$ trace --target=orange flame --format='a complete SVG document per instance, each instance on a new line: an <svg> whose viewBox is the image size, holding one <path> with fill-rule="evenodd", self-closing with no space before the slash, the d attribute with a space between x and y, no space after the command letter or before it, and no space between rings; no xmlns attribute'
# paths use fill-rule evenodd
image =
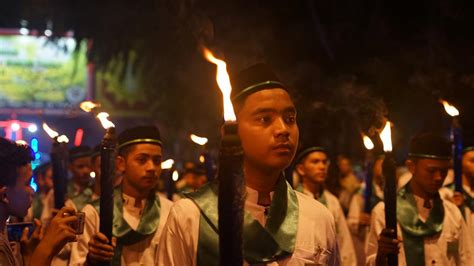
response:
<svg viewBox="0 0 474 266"><path fill-rule="evenodd" d="M108 120L109 114L105 112L100 112L102 113L97 114L97 118L99 119L101 123L104 128L104 129L108 129L112 127L116 127L115 126L109 119Z"/></svg>
<svg viewBox="0 0 474 266"><path fill-rule="evenodd" d="M363 138L364 146L365 146L367 150L372 150L374 147L374 145L370 138L364 134L363 133Z"/></svg>
<svg viewBox="0 0 474 266"><path fill-rule="evenodd" d="M91 101L85 101L81 103L80 106L81 109L86 112L90 112L94 109L101 106L100 105L100 104L95 103Z"/></svg>
<svg viewBox="0 0 474 266"><path fill-rule="evenodd" d="M210 62L216 65L217 67L216 79L219 87L223 95L224 113L224 121L236 121L236 117L230 95L231 95L232 87L231 88L230 78L227 72L226 63L222 60L218 59L213 55L211 51L206 48L203 48L203 53L205 58Z"/></svg>
<svg viewBox="0 0 474 266"><path fill-rule="evenodd" d="M384 128L380 134L380 137L383 143L383 147L385 152L391 152L393 148L392 146L391 131L391 125L390 121L387 121Z"/></svg>
<svg viewBox="0 0 474 266"><path fill-rule="evenodd" d="M452 105L448 102L444 100L443 101L441 98L440 103L442 103L444 107L446 112L452 117L455 117L459 115L459 112L457 108Z"/></svg>

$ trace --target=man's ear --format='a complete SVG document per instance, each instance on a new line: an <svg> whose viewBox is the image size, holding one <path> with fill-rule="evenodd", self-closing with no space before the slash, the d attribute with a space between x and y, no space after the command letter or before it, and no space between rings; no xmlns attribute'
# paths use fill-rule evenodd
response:
<svg viewBox="0 0 474 266"><path fill-rule="evenodd" d="M295 170L297 174L301 177L304 177L305 175L305 171L303 165L300 163L296 165Z"/></svg>
<svg viewBox="0 0 474 266"><path fill-rule="evenodd" d="M410 159L406 160L405 164L407 168L410 172L413 175L415 171L416 166L416 162Z"/></svg>
<svg viewBox="0 0 474 266"><path fill-rule="evenodd" d="M116 158L116 168L120 173L124 173L126 168L126 160L123 156L119 155Z"/></svg>

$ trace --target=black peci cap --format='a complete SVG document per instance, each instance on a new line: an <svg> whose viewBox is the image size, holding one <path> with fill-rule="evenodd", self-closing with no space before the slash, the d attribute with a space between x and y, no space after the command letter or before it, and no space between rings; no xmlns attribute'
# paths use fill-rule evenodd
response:
<svg viewBox="0 0 474 266"><path fill-rule="evenodd" d="M409 152L408 156L411 158L431 159L444 160L450 160L452 156L451 155L451 146L447 139L441 136L430 133L426 133L413 137L410 143Z"/></svg>
<svg viewBox="0 0 474 266"><path fill-rule="evenodd" d="M118 147L119 151L125 147L133 144L146 143L156 144L157 145L162 146L161 136L159 131L157 127L153 126L139 126L127 129L118 135Z"/></svg>

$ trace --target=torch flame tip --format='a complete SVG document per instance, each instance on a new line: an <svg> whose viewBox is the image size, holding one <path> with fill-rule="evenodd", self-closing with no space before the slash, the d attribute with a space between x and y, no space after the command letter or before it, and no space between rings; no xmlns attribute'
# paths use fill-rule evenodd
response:
<svg viewBox="0 0 474 266"><path fill-rule="evenodd" d="M99 119L101 123L105 130L106 129L107 129L115 127L115 125L108 119L109 115L109 114L105 112L101 112L95 116Z"/></svg>
<svg viewBox="0 0 474 266"><path fill-rule="evenodd" d="M208 138L204 137L201 137L194 134L190 134L190 139L195 143L202 146L206 144L208 142Z"/></svg>
<svg viewBox="0 0 474 266"><path fill-rule="evenodd" d="M444 99L440 99L439 101L444 107L446 112L452 117L454 117L459 116L459 112L457 108L445 100Z"/></svg>
<svg viewBox="0 0 474 266"><path fill-rule="evenodd" d="M391 129L391 122L389 121L387 121L384 128L383 129L381 133L380 131L380 137L383 143L383 147L385 152L391 152L393 148L392 148Z"/></svg>
<svg viewBox="0 0 474 266"><path fill-rule="evenodd" d="M90 112L94 109L100 107L100 105L99 103L95 103L91 101L83 101L85 102L81 102L79 107L84 111L86 112Z"/></svg>
<svg viewBox="0 0 474 266"><path fill-rule="evenodd" d="M363 135L363 141L364 145L367 150L371 150L374 149L374 145L371 139L367 135Z"/></svg>
<svg viewBox="0 0 474 266"><path fill-rule="evenodd" d="M211 51L205 47L202 48L204 58L210 62L216 65L217 67L216 80L221 91L223 95L224 109L224 117L225 121L236 121L236 116L234 112L233 104L232 104L230 96L231 94L232 88L229 75L227 72L227 67L226 62L215 57Z"/></svg>

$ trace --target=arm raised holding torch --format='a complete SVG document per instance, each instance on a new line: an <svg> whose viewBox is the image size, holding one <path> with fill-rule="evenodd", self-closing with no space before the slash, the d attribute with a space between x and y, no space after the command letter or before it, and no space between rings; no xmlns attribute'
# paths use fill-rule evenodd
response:
<svg viewBox="0 0 474 266"><path fill-rule="evenodd" d="M378 251L377 252L376 264L379 265L398 266L398 243L397 236L397 197L396 164L392 152L391 124L388 120L380 135L380 137L383 143L383 147L385 154L385 158L383 162L382 168L384 180L384 192L385 214L385 228L380 235Z"/></svg>
<svg viewBox="0 0 474 266"><path fill-rule="evenodd" d="M110 240L112 237L113 215L113 196L115 173L115 162L116 152L115 152L117 140L114 124L108 120L109 114L102 112L97 115L97 117L106 131L100 147L101 160L100 199L100 226L99 230Z"/></svg>
<svg viewBox="0 0 474 266"><path fill-rule="evenodd" d="M49 136L53 141L51 152L51 160L53 176L54 200L54 208L58 210L64 207L66 190L67 174L68 151L66 145L69 141L67 137L64 135L59 136L59 134L48 126L46 123L43 123L42 127Z"/></svg>
<svg viewBox="0 0 474 266"><path fill-rule="evenodd" d="M229 76L226 69L226 63L216 58L207 48L204 53L207 60L217 65L217 72L216 79L223 95L224 113L224 118L225 122L222 129L222 136L221 145L219 153L219 168L217 177L219 183L218 204L219 251L220 265L234 265L239 266L243 264L243 229L244 207L244 197L245 183L243 175L243 154L240 139L237 133L237 126L236 117L230 97L232 89Z"/></svg>

